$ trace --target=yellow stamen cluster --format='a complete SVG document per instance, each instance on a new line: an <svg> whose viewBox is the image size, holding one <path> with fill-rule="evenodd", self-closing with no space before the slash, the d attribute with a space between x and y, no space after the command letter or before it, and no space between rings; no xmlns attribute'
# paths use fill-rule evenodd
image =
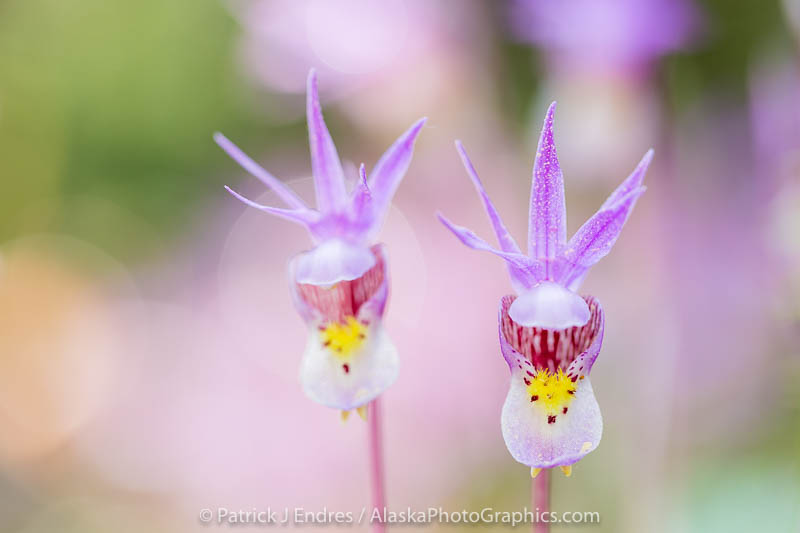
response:
<svg viewBox="0 0 800 533"><path fill-rule="evenodd" d="M555 423L556 416L567 414L569 404L573 400L576 389L575 383L559 368L554 374L545 369L538 370L533 376L526 377L527 390L531 403L543 408L548 416L548 423Z"/></svg>
<svg viewBox="0 0 800 533"><path fill-rule="evenodd" d="M324 327L321 331L321 338L323 346L330 350L337 358L344 361L349 359L362 345L366 338L366 333L367 327L351 316L346 319L345 323L333 322Z"/></svg>

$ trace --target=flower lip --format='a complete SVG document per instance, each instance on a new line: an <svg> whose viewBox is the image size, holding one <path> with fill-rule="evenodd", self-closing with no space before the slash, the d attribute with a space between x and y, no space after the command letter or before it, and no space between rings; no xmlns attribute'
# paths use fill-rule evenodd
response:
<svg viewBox="0 0 800 533"><path fill-rule="evenodd" d="M320 338L313 330L309 332L309 339L300 368L300 380L304 391L311 399L326 406L347 411L364 405L378 396L394 383L399 373L399 360L397 350L381 325L380 320L370 325L368 336L360 353L354 354L348 362L347 370L343 369L342 360L330 354L329 350L320 342Z"/></svg>
<svg viewBox="0 0 800 533"><path fill-rule="evenodd" d="M386 266L387 260L383 246L379 244L367 249L373 254L375 264L361 276L352 280L341 281L329 286L297 283L293 277L291 283L293 301L309 327L309 336L300 371L300 380L306 394L315 401L327 406L347 411L366 404L387 389L397 377L399 364L397 351L382 326L382 319L388 294L389 276ZM297 259L290 264L290 276L294 273Z"/></svg>
<svg viewBox="0 0 800 533"><path fill-rule="evenodd" d="M530 290L524 292L515 299L508 310L508 314L513 321L522 326L556 330L585 325L590 320L590 310L586 301L575 293L556 283L548 281L542 281Z"/></svg>
<svg viewBox="0 0 800 533"><path fill-rule="evenodd" d="M310 251L300 254L297 258L295 281L301 284L320 285L324 286L336 284L341 281L350 281L360 277L376 264L375 255L367 247L356 245L340 239L331 239L324 241Z"/></svg>
<svg viewBox="0 0 800 533"><path fill-rule="evenodd" d="M602 417L592 389L589 374L602 346L604 322L604 314L599 302L590 296L584 297L591 313L586 325L559 330L523 327L510 318L508 311L516 297L509 294L502 299L499 311L499 333L502 352L511 372L511 382L501 416L503 437L511 455L518 461L533 468L546 468L573 464L596 448L602 437Z"/></svg>

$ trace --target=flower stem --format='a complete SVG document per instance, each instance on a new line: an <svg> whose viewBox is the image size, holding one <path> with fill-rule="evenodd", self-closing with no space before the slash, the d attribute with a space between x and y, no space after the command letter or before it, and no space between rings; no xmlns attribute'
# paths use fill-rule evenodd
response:
<svg viewBox="0 0 800 533"><path fill-rule="evenodd" d="M544 521L541 520L543 516L548 520L550 519L550 469L543 469L532 481L531 493L532 499L532 504L536 517L540 518L533 523L533 533L549 533L550 529L549 525L549 521Z"/></svg>
<svg viewBox="0 0 800 533"><path fill-rule="evenodd" d="M372 531L375 533L382 533L386 531L386 527L382 520L386 505L385 494L385 485L382 443L380 407L379 399L375 398L369 405L368 418L368 426L371 476L372 498L373 510L377 509L382 518L372 523Z"/></svg>

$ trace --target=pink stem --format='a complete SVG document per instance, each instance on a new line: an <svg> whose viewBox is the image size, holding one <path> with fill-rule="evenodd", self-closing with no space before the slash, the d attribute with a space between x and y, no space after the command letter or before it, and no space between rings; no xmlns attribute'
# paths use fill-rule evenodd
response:
<svg viewBox="0 0 800 533"><path fill-rule="evenodd" d="M545 518L550 520L550 469L543 469L532 481L531 493L533 510L536 517L541 519L543 514L546 513ZM549 533L550 529L549 522L538 520L533 523L533 533Z"/></svg>
<svg viewBox="0 0 800 533"><path fill-rule="evenodd" d="M381 427L380 408L379 399L375 398L369 405L368 416L368 425L371 475L372 497L373 509L377 509L382 517L386 506L385 491L385 476L384 472ZM373 522L372 532L377 533L382 533L386 531L386 526L381 520Z"/></svg>

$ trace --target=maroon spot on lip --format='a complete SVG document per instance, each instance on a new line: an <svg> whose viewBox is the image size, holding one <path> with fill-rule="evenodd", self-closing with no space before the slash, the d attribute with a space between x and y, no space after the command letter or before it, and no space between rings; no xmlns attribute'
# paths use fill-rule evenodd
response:
<svg viewBox="0 0 800 533"><path fill-rule="evenodd" d="M346 374L349 373L350 369L348 364L343 364L342 366L344 371Z"/></svg>
<svg viewBox="0 0 800 533"><path fill-rule="evenodd" d="M567 394L574 395L575 392L576 391L571 389L567 391L569 393Z"/></svg>
<svg viewBox="0 0 800 533"><path fill-rule="evenodd" d="M523 379L525 384L528 386L530 386L531 382L527 377L524 377Z"/></svg>
<svg viewBox="0 0 800 533"><path fill-rule="evenodd" d="M531 402L534 402L538 400L539 396L537 395L532 395L531 398Z"/></svg>
<svg viewBox="0 0 800 533"><path fill-rule="evenodd" d="M562 411L563 414L566 414L568 411L568 407L564 407Z"/></svg>
<svg viewBox="0 0 800 533"><path fill-rule="evenodd" d="M554 415L549 415L548 418L548 424L554 424L556 420L556 416Z"/></svg>

